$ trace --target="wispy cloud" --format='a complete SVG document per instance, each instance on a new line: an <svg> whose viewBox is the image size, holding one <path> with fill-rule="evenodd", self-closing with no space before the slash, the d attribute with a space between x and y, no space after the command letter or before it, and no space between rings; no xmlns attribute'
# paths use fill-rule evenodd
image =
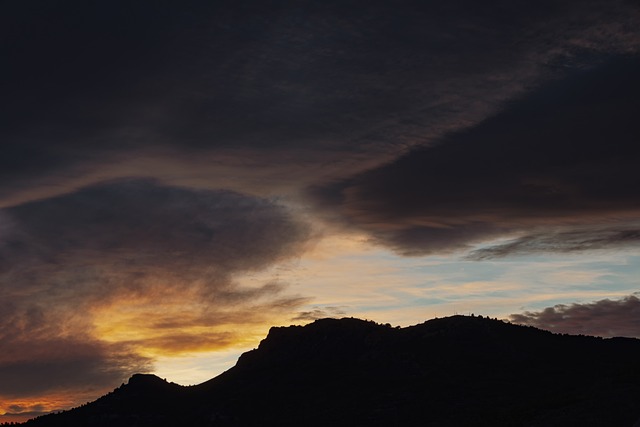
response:
<svg viewBox="0 0 640 427"><path fill-rule="evenodd" d="M295 322L298 321L309 322L324 318L344 317L346 313L343 308L337 307L332 307L323 307L315 308L312 310L299 312L298 315L290 320Z"/></svg>
<svg viewBox="0 0 640 427"><path fill-rule="evenodd" d="M526 235L507 242L472 251L467 258L473 260L486 260L514 256L530 255L540 253L558 253L577 252L595 250L619 249L640 244L640 229L589 229L555 232L550 231L546 234L536 235Z"/></svg>

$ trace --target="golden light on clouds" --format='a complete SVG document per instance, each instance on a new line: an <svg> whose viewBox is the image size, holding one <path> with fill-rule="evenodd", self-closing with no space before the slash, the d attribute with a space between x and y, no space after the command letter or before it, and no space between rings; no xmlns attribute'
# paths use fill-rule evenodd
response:
<svg viewBox="0 0 640 427"><path fill-rule="evenodd" d="M225 309L207 308L188 301L178 302L171 304L158 304L153 308L146 304L124 302L117 306L97 312L94 319L95 324L94 329L95 336L101 340L112 343L125 343L144 356L153 357L172 355L177 356L224 349L255 340L259 333L263 333L266 325L274 322L279 323L285 315L273 310L270 314L267 307L258 305ZM288 310L283 311L288 314Z"/></svg>

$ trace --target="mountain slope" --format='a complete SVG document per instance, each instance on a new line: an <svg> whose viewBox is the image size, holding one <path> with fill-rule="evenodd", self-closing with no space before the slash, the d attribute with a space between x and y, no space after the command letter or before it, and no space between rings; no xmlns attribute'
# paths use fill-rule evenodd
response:
<svg viewBox="0 0 640 427"><path fill-rule="evenodd" d="M500 426L632 426L640 416L640 340L619 338L611 339L562 335L479 317L454 316L400 329L356 319L323 319L308 325L272 329L257 349L243 354L234 368L207 382L194 387L183 387L167 383L157 377L136 375L124 386L88 405L60 414L46 416L27 422L27 426L271 426L299 425L392 426Z"/></svg>

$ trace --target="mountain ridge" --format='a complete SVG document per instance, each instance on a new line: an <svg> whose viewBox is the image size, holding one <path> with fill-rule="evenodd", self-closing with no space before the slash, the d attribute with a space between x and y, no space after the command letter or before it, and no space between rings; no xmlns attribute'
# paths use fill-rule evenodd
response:
<svg viewBox="0 0 640 427"><path fill-rule="evenodd" d="M479 316L451 316L400 329L354 318L318 320L305 326L272 327L257 348L241 355L234 367L202 384L186 387L167 382L153 375L136 374L123 386L87 405L59 414L45 416L26 422L25 426L113 426L211 425L217 426L288 425L422 425L445 426L468 425L512 425L516 426L581 425L632 426L640 417L640 340L628 338L601 338L559 334Z"/></svg>

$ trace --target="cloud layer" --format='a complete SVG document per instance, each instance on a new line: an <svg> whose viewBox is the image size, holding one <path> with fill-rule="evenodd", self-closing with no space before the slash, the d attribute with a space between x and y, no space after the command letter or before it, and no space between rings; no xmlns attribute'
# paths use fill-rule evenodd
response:
<svg viewBox="0 0 640 427"><path fill-rule="evenodd" d="M607 299L583 304L574 304L566 305L562 304L547 308L539 312L527 312L520 314L512 314L509 319L515 323L533 326L559 333L580 334L607 337L619 336L640 338L640 300L637 293L619 300L611 300Z"/></svg>
<svg viewBox="0 0 640 427"><path fill-rule="evenodd" d="M640 44L634 25L639 11L625 1L593 1L485 2L427 2L405 0L393 5L385 1L336 1L224 2L193 0L177 5L169 3L146 4L127 1L29 0L8 6L1 29L8 42L1 47L8 66L0 70L3 97L0 160L0 183L0 202L5 206L98 182L140 171L166 180L198 181L202 187L246 190L266 187L254 174L269 178L271 189L346 176L390 160L409 147L431 143L446 133L473 125L497 110L506 101L530 87L571 69L601 61L603 56L634 52Z"/></svg>
<svg viewBox="0 0 640 427"><path fill-rule="evenodd" d="M134 0L24 0L4 5L0 21L0 56L6 59L0 73L0 317L0 399L50 395L61 386L68 391L111 386L132 371L148 370L159 353L171 356L226 347L238 341L255 339L258 329L279 319L306 321L348 310L328 300L314 308L276 279L252 282L245 277L302 254L319 231L355 233L407 256L464 250L469 258L480 260L523 254L618 248L638 242L638 146L640 7L625 0L459 1L314 0L145 2ZM35 402L15 400L0 407L0 412L49 410ZM61 373L44 378L47 369Z"/></svg>

